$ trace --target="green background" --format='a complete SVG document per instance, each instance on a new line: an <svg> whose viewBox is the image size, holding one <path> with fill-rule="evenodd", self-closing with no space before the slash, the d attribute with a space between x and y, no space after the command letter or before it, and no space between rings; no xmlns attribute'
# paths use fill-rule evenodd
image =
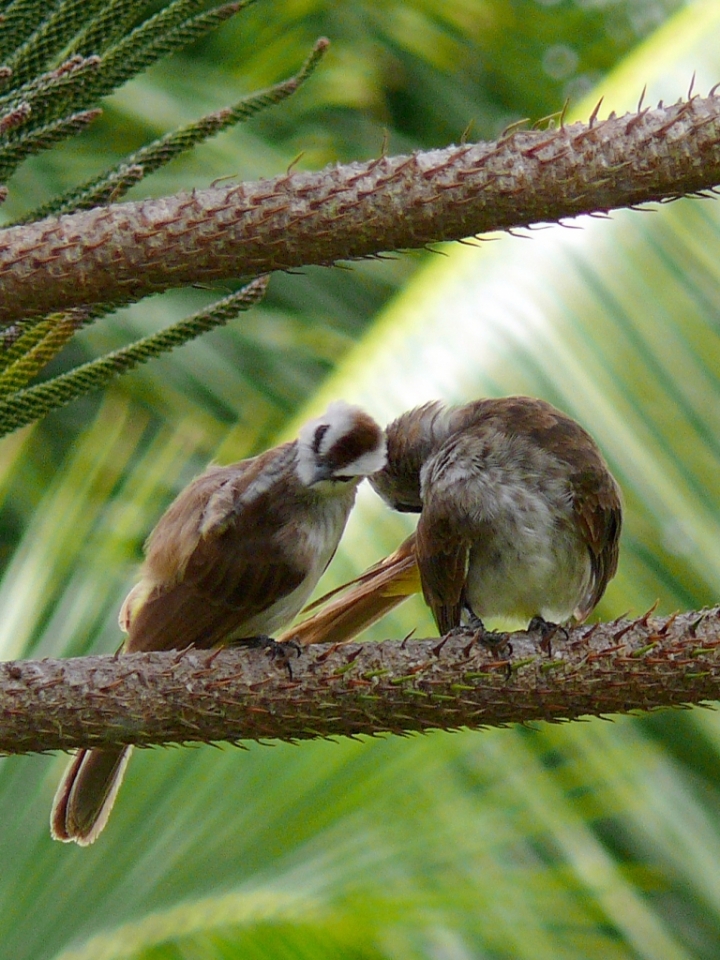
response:
<svg viewBox="0 0 720 960"><path fill-rule="evenodd" d="M145 751L135 757L109 826L95 847L83 850L49 841L48 808L65 758L15 757L0 762L0 958L13 958L432 958L720 958L720 725L714 712L697 708L636 718L355 742ZM274 443L333 396L361 401L383 421L422 400L523 392L545 397L577 417L596 436L623 488L627 512L620 570L598 612L603 617L642 612L657 600L662 613L714 603L720 588L720 520L716 483L720 466L719 217L715 201L689 200L540 231L429 253L273 277L268 300L230 326L5 439L0 452L1 544L0 657L78 655L117 647L116 612L136 573L144 537L173 495L212 458L227 463ZM490 138L519 117L542 118L570 100L571 115L586 118L602 94L602 111L634 109L646 84L645 102L674 101L694 87L704 94L720 77L720 4L523 2L261 2L113 96L102 119L80 138L27 164L12 181L4 215L12 217L177 124L293 73L320 34L333 41L327 61L295 98L243 127L224 134L135 189L132 196L158 195L232 175L255 179L283 172L299 153L301 169L378 156L386 136L390 153L457 142L471 123L471 137ZM53 367L54 371L159 328L209 301L228 286L156 297L85 330ZM364 490L325 588L393 549L408 527ZM432 629L419 600L374 629L376 638Z"/></svg>

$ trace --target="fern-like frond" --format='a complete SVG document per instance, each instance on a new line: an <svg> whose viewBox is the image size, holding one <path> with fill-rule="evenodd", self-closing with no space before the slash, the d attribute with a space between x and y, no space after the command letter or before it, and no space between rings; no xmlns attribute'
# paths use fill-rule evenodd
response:
<svg viewBox="0 0 720 960"><path fill-rule="evenodd" d="M174 0L105 52L102 58L102 65L95 80L87 89L94 99L106 95L162 58L194 41L250 5L255 0L235 0L198 14L194 13L199 0Z"/></svg>
<svg viewBox="0 0 720 960"><path fill-rule="evenodd" d="M292 95L317 67L328 46L327 41L319 40L299 72L285 81L243 99L233 105L211 113L160 138L125 158L122 163L110 168L86 183L69 191L30 213L17 222L27 222L80 209L89 209L107 202L116 202L135 184L183 153L225 129L247 120L271 106L277 105ZM4 170L0 165L0 179Z"/></svg>
<svg viewBox="0 0 720 960"><path fill-rule="evenodd" d="M145 0L58 0L51 4L28 0L0 1L0 182L6 182L23 161L81 132L99 115L99 101L155 62L191 42L250 5L254 0L239 0L213 5L204 0L169 0L151 5ZM67 343L77 329L126 304L109 303L10 325L4 334L0 362L0 429L6 432L107 383L113 377L220 324L260 299L266 285L264 279L164 331L30 388L28 384ZM286 80L164 135L80 186L70 189L15 221L20 223L116 201L144 177L218 132L255 115L290 96L315 69L328 43L320 40L300 71ZM8 190L0 186L0 203L5 199Z"/></svg>
<svg viewBox="0 0 720 960"><path fill-rule="evenodd" d="M67 343L84 321L87 312L80 308L67 311L64 315L48 317L33 328L32 333L36 342L29 348L14 362L10 364L0 376L0 398L20 390L47 365Z"/></svg>
<svg viewBox="0 0 720 960"><path fill-rule="evenodd" d="M2 29L0 33L0 61L5 63L11 53L27 42L49 13L49 6L46 0L6 0L0 7L3 13Z"/></svg>
<svg viewBox="0 0 720 960"><path fill-rule="evenodd" d="M114 0L99 11L93 19L86 22L84 29L79 32L70 44L69 52L83 56L94 54L101 54L108 48L119 41L121 37L125 36L136 23L140 10L147 5L147 0Z"/></svg>
<svg viewBox="0 0 720 960"><path fill-rule="evenodd" d="M7 65L12 69L15 82L23 82L32 78L39 72L49 68L74 36L78 29L92 19L104 0L64 0L33 32L28 39L15 50L12 56L7 59Z"/></svg>
<svg viewBox="0 0 720 960"><path fill-rule="evenodd" d="M74 57L64 62L58 67L28 81L0 98L0 117L21 110L27 111L25 119L34 127L69 113L81 106L87 106L90 101L87 94L91 76L100 68L100 58L93 56L88 58Z"/></svg>
<svg viewBox="0 0 720 960"><path fill-rule="evenodd" d="M6 180L24 160L30 156L41 152L79 133L101 114L101 110L96 108L79 112L58 120L52 121L45 125L10 138L0 151L0 182Z"/></svg>
<svg viewBox="0 0 720 960"><path fill-rule="evenodd" d="M47 382L17 392L0 402L0 436L37 419L87 393L105 386L114 378L149 360L169 351L210 330L227 323L239 313L252 307L262 299L267 287L268 277L260 277L250 282L240 290L161 332L148 336L127 347L80 366ZM18 360L15 370L24 371L23 360Z"/></svg>

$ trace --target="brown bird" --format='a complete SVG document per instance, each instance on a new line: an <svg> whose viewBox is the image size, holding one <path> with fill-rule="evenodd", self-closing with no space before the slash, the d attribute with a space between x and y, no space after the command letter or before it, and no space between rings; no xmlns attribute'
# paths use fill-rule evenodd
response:
<svg viewBox="0 0 720 960"><path fill-rule="evenodd" d="M577 423L545 401L521 396L479 400L454 409L437 400L403 414L387 428L388 457L386 466L370 480L374 488L395 510L420 513L416 532L391 555L353 581L344 594L334 591L325 607L293 631L303 643L347 640L420 588L442 635L465 621L479 627L483 618L498 617L542 623L585 619L595 607L617 569L621 516L620 491L593 438Z"/></svg>
<svg viewBox="0 0 720 960"><path fill-rule="evenodd" d="M266 639L292 619L302 607L336 551L362 478L380 469L386 460L384 431L362 410L339 401L332 403L323 416L304 425L295 441L284 443L256 457L225 467L212 466L183 490L162 517L148 539L139 583L131 590L120 611L120 625L128 635L121 652L213 647L243 640ZM56 793L51 816L51 833L55 839L89 845L105 827L132 748L122 746L80 751L72 759Z"/></svg>

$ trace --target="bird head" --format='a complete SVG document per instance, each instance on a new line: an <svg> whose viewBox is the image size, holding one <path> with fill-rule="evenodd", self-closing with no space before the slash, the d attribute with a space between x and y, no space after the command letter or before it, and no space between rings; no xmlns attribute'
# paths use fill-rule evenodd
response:
<svg viewBox="0 0 720 960"><path fill-rule="evenodd" d="M452 418L453 408L449 408L441 401L432 401L404 413L387 427L387 462L383 469L370 478L374 490L396 511L418 513L422 510L421 481L421 470L426 461L448 437L453 428Z"/></svg>
<svg viewBox="0 0 720 960"><path fill-rule="evenodd" d="M339 400L330 404L322 416L305 424L298 435L297 448L297 474L302 483L308 486L324 481L337 482L358 480L381 469L386 463L386 444L384 431L371 417L360 408Z"/></svg>

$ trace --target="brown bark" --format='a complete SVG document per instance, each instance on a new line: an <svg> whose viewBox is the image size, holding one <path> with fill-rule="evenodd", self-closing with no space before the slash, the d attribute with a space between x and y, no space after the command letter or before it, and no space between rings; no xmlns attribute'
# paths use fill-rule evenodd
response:
<svg viewBox="0 0 720 960"><path fill-rule="evenodd" d="M0 324L93 302L122 300L193 282L218 280L311 264L325 264L480 234L495 229L508 229L708 190L720 182L720 98L712 95L636 113L544 130L512 130L495 143L478 143L328 168L318 172L294 172L269 180L212 187L165 198L118 204L0 231Z"/></svg>
<svg viewBox="0 0 720 960"><path fill-rule="evenodd" d="M720 698L720 609L716 608L664 618L643 617L561 631L545 646L537 635L514 633L494 651L474 641L471 632L440 639L308 647L285 662L256 649L171 652L0 663L0 753L16 753L124 743L144 745L174 742L261 739L299 740L317 737L496 726L540 720L555 721L696 703Z"/></svg>

